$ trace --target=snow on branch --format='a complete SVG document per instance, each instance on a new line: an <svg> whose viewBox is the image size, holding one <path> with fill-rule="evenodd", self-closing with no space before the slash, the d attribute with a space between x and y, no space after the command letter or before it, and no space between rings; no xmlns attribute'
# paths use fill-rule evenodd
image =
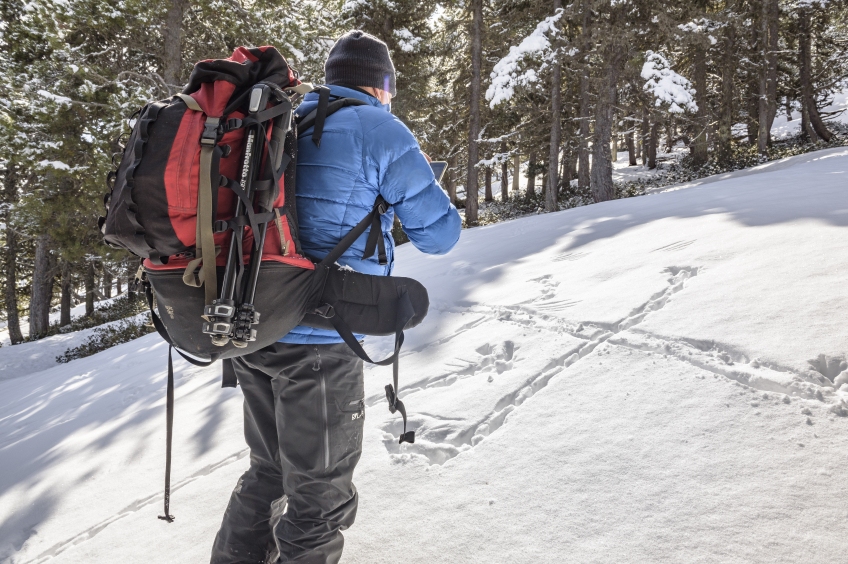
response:
<svg viewBox="0 0 848 564"><path fill-rule="evenodd" d="M395 29L393 33L398 40L398 44L402 51L407 52L413 52L423 40L421 37L415 37L407 28L403 28L399 29Z"/></svg>
<svg viewBox="0 0 848 564"><path fill-rule="evenodd" d="M545 57L550 54L551 46L547 34L556 35L558 30L555 24L562 16L562 10L558 10L556 14L547 18L538 24L535 29L528 37L524 38L518 46L511 46L508 54L496 63L491 74L491 83L486 92L486 98L490 103L491 108L512 98L515 88L535 82L539 79L537 69L529 68L522 71L522 63L529 58Z"/></svg>
<svg viewBox="0 0 848 564"><path fill-rule="evenodd" d="M491 159L482 159L477 162L476 167L481 168L494 168L503 165L504 163L508 163L513 153L511 152L504 153L497 153L493 155Z"/></svg>
<svg viewBox="0 0 848 564"><path fill-rule="evenodd" d="M682 113L687 110L693 112L698 110L694 97L695 92L689 80L674 71L666 58L661 54L648 50L646 54L646 59L640 75L647 81L644 86L644 90L656 97L655 106L659 107L664 104L668 104L668 111L672 113Z"/></svg>
<svg viewBox="0 0 848 564"><path fill-rule="evenodd" d="M69 105L73 102L70 98L54 94L42 89L37 91L37 94L43 97L51 100L61 105Z"/></svg>

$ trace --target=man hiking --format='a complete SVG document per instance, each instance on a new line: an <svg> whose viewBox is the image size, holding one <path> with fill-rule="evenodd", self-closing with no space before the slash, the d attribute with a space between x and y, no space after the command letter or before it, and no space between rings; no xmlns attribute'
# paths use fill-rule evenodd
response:
<svg viewBox="0 0 848 564"><path fill-rule="evenodd" d="M244 395L244 432L250 451L250 468L240 479L230 499L212 550L211 564L305 563L323 564L340 562L344 540L341 532L353 524L359 499L351 478L361 454L364 406L363 363L334 331L299 326L273 346L231 361ZM385 43L359 30L342 35L332 48L325 64L325 78L332 97L357 99L365 104L346 106L326 118L320 147L311 141L311 128L300 132L296 185L297 210L303 254L321 260L372 208L380 195L392 206L381 218L387 263L382 266L376 256L363 260L367 231L337 260L340 265L368 274L389 275L393 268L394 243L390 232L395 212L414 247L428 254L446 254L459 240L461 217L438 185L423 153L409 129L390 112L395 89L395 70ZM318 105L319 94L310 92L297 111L304 116Z"/></svg>

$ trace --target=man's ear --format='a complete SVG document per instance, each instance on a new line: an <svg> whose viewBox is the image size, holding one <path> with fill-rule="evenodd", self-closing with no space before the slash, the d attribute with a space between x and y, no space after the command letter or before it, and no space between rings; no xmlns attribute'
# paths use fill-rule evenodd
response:
<svg viewBox="0 0 848 564"><path fill-rule="evenodd" d="M378 99L382 104L387 105L391 103L391 95L387 91L377 88L373 88L376 94Z"/></svg>

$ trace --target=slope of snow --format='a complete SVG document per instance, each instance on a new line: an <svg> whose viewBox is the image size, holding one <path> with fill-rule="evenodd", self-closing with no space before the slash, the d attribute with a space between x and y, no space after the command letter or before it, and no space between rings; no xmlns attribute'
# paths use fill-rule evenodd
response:
<svg viewBox="0 0 848 564"><path fill-rule="evenodd" d="M848 334L843 317L848 305L848 148L813 153L646 196L568 210L465 231L457 248L445 257L423 256L408 244L397 250L398 275L421 279L431 292L431 312L423 325L409 332L401 365L402 394L418 436L415 445L395 445L401 419L388 413L382 391L391 369L367 368L364 454L355 477L361 500L356 524L346 535L345 563L517 562L843 562L848 514L842 491L848 479ZM173 525L159 521L164 453L164 390L167 347L155 334L69 364L0 381L0 560L11 564L101 562L205 562L230 492L248 463L242 435L240 391L219 389L218 368L199 369L175 360L177 376ZM375 355L389 350L386 339L368 340Z"/></svg>

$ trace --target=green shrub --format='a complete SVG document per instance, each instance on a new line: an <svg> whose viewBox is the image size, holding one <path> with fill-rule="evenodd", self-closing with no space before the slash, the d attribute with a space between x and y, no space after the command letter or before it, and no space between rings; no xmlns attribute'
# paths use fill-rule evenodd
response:
<svg viewBox="0 0 848 564"><path fill-rule="evenodd" d="M146 335L154 331L153 327L146 326L144 316L137 315L102 327L95 328L94 333L78 346L67 349L62 355L56 357L56 363L66 363L76 359L87 357L117 345L125 343Z"/></svg>
<svg viewBox="0 0 848 564"><path fill-rule="evenodd" d="M51 323L47 333L39 338L60 334L65 334L91 328L137 315L149 311L144 295L137 293L132 295L125 293L105 305L96 308L92 315L79 317L73 320L70 324L59 327L58 321ZM34 341L39 339L32 338L26 340Z"/></svg>

